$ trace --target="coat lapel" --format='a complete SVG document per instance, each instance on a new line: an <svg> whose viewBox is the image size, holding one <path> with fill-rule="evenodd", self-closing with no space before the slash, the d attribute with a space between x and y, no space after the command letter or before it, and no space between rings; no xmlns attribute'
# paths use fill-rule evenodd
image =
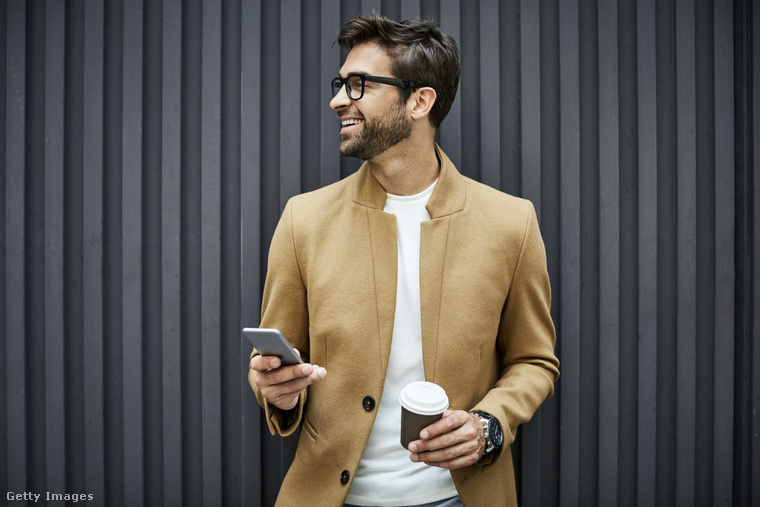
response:
<svg viewBox="0 0 760 507"><path fill-rule="evenodd" d="M395 216L384 212L381 210L369 209L368 213L373 262L377 307L378 329L380 341L382 376L385 377L391 345L394 325L397 283L397 244Z"/></svg>
<svg viewBox="0 0 760 507"><path fill-rule="evenodd" d="M435 359L437 354L438 336L438 327L441 301L444 261L449 225L449 216L421 223L420 258L420 282L421 326L424 370L426 380L433 382L435 378Z"/></svg>
<svg viewBox="0 0 760 507"><path fill-rule="evenodd" d="M432 221L421 223L420 254L420 289L423 360L426 380L435 381L436 374L435 369L438 341L438 327L440 312L445 259L449 237L449 227L453 214L463 211L465 200L465 181L448 158L436 144L436 153L440 161L441 169L438 182L426 207Z"/></svg>
<svg viewBox="0 0 760 507"><path fill-rule="evenodd" d="M354 202L366 207L372 253L377 315L377 329L381 354L381 378L385 377L391 345L395 313L397 281L397 241L395 216L384 212L386 193L365 164L359 170L353 194Z"/></svg>

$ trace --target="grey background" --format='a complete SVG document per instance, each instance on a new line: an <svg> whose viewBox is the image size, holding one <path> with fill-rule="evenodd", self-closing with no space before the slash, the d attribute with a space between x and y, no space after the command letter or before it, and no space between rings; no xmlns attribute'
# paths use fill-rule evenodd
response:
<svg viewBox="0 0 760 507"><path fill-rule="evenodd" d="M463 74L458 99L439 133L440 144L464 174L535 202L546 244L562 373L556 394L522 430L514 449L522 505L760 505L760 299L758 277L758 135L760 6L750 0L295 1L249 0L0 0L0 303L0 491L94 494L92 505L272 505L296 441L270 437L246 380L248 351L239 328L257 324L269 240L287 197L337 181L359 166L337 154L337 121L327 102L343 54L331 44L347 19L376 10L396 19L433 16L460 41Z"/></svg>

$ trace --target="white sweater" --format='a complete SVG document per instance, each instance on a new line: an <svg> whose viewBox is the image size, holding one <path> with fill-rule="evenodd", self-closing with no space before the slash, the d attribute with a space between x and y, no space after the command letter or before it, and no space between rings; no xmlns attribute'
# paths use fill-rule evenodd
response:
<svg viewBox="0 0 760 507"><path fill-rule="evenodd" d="M371 434L346 500L347 504L366 506L396 506L428 503L456 496L457 492L448 470L412 462L409 451L400 445L400 414L399 393L408 382L424 380L421 338L421 320L419 274L420 223L431 219L425 207L436 184L414 196L397 196L388 194L384 211L396 215L398 254L398 276L395 315L390 356L381 400Z"/></svg>

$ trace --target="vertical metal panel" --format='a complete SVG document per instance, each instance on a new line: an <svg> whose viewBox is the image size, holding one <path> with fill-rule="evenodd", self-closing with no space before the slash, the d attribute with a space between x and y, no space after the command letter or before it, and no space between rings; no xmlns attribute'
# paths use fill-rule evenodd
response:
<svg viewBox="0 0 760 507"><path fill-rule="evenodd" d="M3 100L0 104L0 154L0 170L4 176L0 180L0 195L2 199L2 205L0 205L0 240L4 246L6 244L7 225L6 221L7 211L5 204L7 199L5 175L8 164L6 144L7 136L7 78L8 72L7 43L8 27L6 22L1 22L0 27L0 50L4 53L0 58L0 96ZM7 294L6 290L7 278L6 249L3 247L0 251L0 362L6 370L8 365L7 346L8 325L7 314ZM0 375L0 434L8 435L8 383L6 375ZM0 454L4 457L0 463L0 483L8 484L10 462L8 458L8 442L5 438L0 440ZM7 17L7 2L3 1L0 5L0 11L4 21Z"/></svg>
<svg viewBox="0 0 760 507"><path fill-rule="evenodd" d="M501 159L500 189L506 193L519 194L521 186L521 153L520 146L521 140L520 91L521 75L519 71L520 65L521 38L519 0L500 1L499 16L499 90L500 138L499 142ZM443 125L450 121L451 113ZM564 6L566 2L561 2L560 9ZM446 143L448 150L451 143Z"/></svg>
<svg viewBox="0 0 760 507"><path fill-rule="evenodd" d="M578 506L579 473L578 460L580 448L580 357L581 353L580 330L580 161L579 49L578 0L561 2L559 11L560 21L560 129L562 133L560 144L561 175L560 216L560 278L552 282L559 285L559 290L553 288L553 307L559 309L560 321L555 323L558 336L557 351L562 360L562 380L557 387L557 395L561 397L560 412L561 427L560 434L560 473L559 496L567 506Z"/></svg>
<svg viewBox="0 0 760 507"><path fill-rule="evenodd" d="M600 377L599 372L599 308L600 304L599 295L600 284L598 268L599 264L599 154L598 69L598 19L597 5L593 2L581 0L579 4L579 64L580 76L579 105L581 112L579 127L580 171L580 262L579 270L581 292L580 297L580 354L579 411L580 419L578 466L579 470L577 503L582 506L596 504L598 493L598 461L599 409L598 398Z"/></svg>
<svg viewBox="0 0 760 507"><path fill-rule="evenodd" d="M617 503L618 494L618 461L620 400L619 396L620 342L619 314L620 308L620 239L621 229L629 225L620 223L620 154L619 139L620 135L619 102L619 66L618 11L616 2L600 2L598 8L599 122L599 276L600 280L599 297L599 376L599 454L598 505L612 505Z"/></svg>
<svg viewBox="0 0 760 507"><path fill-rule="evenodd" d="M7 445L7 482L9 490L25 490L27 482L27 428L24 350L26 329L24 317L25 286L24 282L25 258L24 228L25 220L25 138L26 122L25 111L27 51L25 35L27 19L25 2L21 0L8 0L6 7L7 42L6 89L5 150L6 156L4 177L5 181L5 254L6 328L4 332L6 389Z"/></svg>
<svg viewBox="0 0 760 507"><path fill-rule="evenodd" d="M480 81L479 77L480 69L480 35L479 31L480 15L480 4L476 2L461 3L459 10L460 22L459 46L461 58L461 73L459 91L461 102L461 123L460 132L469 132L471 137L463 139L461 145L461 161L458 167L461 173L479 181L481 172L481 153L479 141L482 136L483 127L480 120Z"/></svg>
<svg viewBox="0 0 760 507"><path fill-rule="evenodd" d="M280 198L281 210L288 198L300 192L301 186L301 131L297 127L301 119L301 79L300 75L301 63L301 6L299 0L284 0L280 5L280 71L279 80L280 102L279 108L280 120L279 144L280 158L279 174L280 178Z"/></svg>
<svg viewBox="0 0 760 507"><path fill-rule="evenodd" d="M125 475L123 363L123 288L122 225L123 199L122 195L123 87L123 2L117 1L105 4L104 23L103 144L103 280L103 307L104 322L103 339L104 428L105 448L105 503L119 506L125 503L124 479Z"/></svg>
<svg viewBox="0 0 760 507"><path fill-rule="evenodd" d="M714 106L715 114L714 132L715 156L714 165L715 187L715 298L714 379L715 385L713 460L716 465L714 469L712 503L717 506L731 503L733 495L734 462L733 457L738 450L733 448L734 436L733 432L734 416L733 399L735 395L734 366L737 359L734 355L734 341L736 337L734 314L736 306L735 293L736 286L734 257L736 244L735 229L735 142L736 138L733 81L724 78L734 73L734 54L733 47L734 35L733 12L716 2L712 13L714 36Z"/></svg>
<svg viewBox="0 0 760 507"><path fill-rule="evenodd" d="M6 289L7 281L6 258L6 232L7 228L6 219L7 212L5 204L7 199L5 175L8 163L7 156L7 87L8 65L7 38L8 31L7 14L7 0L1 0L0 5L0 16L3 20L0 24L0 172L3 176L0 180L0 195L2 199L0 206L0 242L3 246L0 250L0 363L7 371L7 336L8 332L7 319L7 298ZM0 435L7 435L8 419L8 406L7 379L6 375L0 375ZM7 438L0 438L0 484L8 484L8 471L9 467Z"/></svg>
<svg viewBox="0 0 760 507"><path fill-rule="evenodd" d="M696 79L695 93L696 173L695 198L700 204L696 210L695 272L696 276L695 293L696 307L695 332L696 371L700 372L695 381L696 404L694 418L696 441L705 443L694 448L694 498L709 503L713 497L713 475L715 471L715 463L713 457L713 408L715 397L713 390L714 368L713 360L715 317L712 300L715 289L714 253L715 233L715 143L713 139L715 121L713 101L714 92L713 77L714 60L713 55L714 34L710 2L698 2L695 6L695 32L701 35L696 39L695 72Z"/></svg>
<svg viewBox="0 0 760 507"><path fill-rule="evenodd" d="M181 104L180 163L180 321L181 334L180 351L182 429L182 501L204 498L203 467L203 357L203 263L202 226L203 170L204 166L203 151L203 6L201 1L182 2Z"/></svg>
<svg viewBox="0 0 760 507"><path fill-rule="evenodd" d="M83 369L72 373L82 375L84 384L84 428L85 490L92 493L95 498L106 499L106 434L104 368L105 363L104 248L103 222L104 218L104 115L105 107L104 72L105 36L104 32L105 14L102 2L87 0L84 6L84 40L82 82L83 105L82 124L83 137L75 142L81 142L83 151L82 184L82 198L83 220L82 228L83 298L83 330L82 345ZM69 410L75 410L74 406L69 405ZM75 368L75 362L68 367ZM109 461L115 457L109 456Z"/></svg>
<svg viewBox="0 0 760 507"><path fill-rule="evenodd" d="M24 272L24 317L27 336L24 349L26 405L27 418L26 425L27 479L30 489L41 490L47 485L46 403L48 398L46 391L47 370L41 358L45 357L45 236L45 124L46 114L45 91L46 87L45 62L46 5L42 2L26 3L27 12L26 53L27 60L25 69L27 89L25 108L25 157L24 188L25 196L23 240L25 247Z"/></svg>
<svg viewBox="0 0 760 507"><path fill-rule="evenodd" d="M64 90L65 4L47 1L45 7L45 75L49 76L45 81L45 101L44 196L44 243L45 247L44 268L45 289L44 304L44 319L45 375L46 473L47 487L52 490L65 490L66 480L65 456L64 337L64 251L63 237L64 233Z"/></svg>
<svg viewBox="0 0 760 507"><path fill-rule="evenodd" d="M323 34L321 23L306 21L323 19L320 2L307 2L302 5L300 46L299 50L301 65L299 74L300 84L297 88L301 101L299 110L300 120L297 125L301 142L300 158L296 165L300 170L301 189L308 191L322 187L320 165L322 136L314 132L314 128L321 125L320 117L330 109L327 105L332 97L327 89L321 84L330 81L337 71L338 63L331 67L322 66L321 56L324 51L331 46L332 40L324 45L321 40ZM333 115L331 125L335 127L335 119ZM291 128L297 127L291 124Z"/></svg>
<svg viewBox="0 0 760 507"><path fill-rule="evenodd" d="M750 312L752 322L749 329L745 329L748 345L745 351L748 361L749 373L744 400L751 400L743 406L746 414L752 414L748 427L750 437L743 447L747 455L742 462L744 467L742 481L743 502L748 505L760 502L760 481L754 480L760 468L760 391L760 336L760 311L760 270L753 260L751 272L753 277L748 281L751 287L748 291L751 295ZM748 96L752 107L744 111L748 118L748 127L751 133L747 138L750 147L749 165L746 169L752 185L745 189L746 195L760 196L760 64L760 37L755 36L760 32L760 9L754 8L747 20L749 27L748 33L752 33L751 46L747 48L751 56L752 68L747 70L747 76L752 81ZM760 251L760 207L753 198L748 206L752 222L747 248L754 260Z"/></svg>
<svg viewBox="0 0 760 507"><path fill-rule="evenodd" d="M656 13L654 0L641 0L636 4L637 76L638 99L637 103L638 123L635 135L638 139L638 257L638 329L638 356L637 387L638 391L637 408L637 465L636 496L637 506L655 505L656 440L657 346L657 309L658 305L657 278L657 249L658 245L657 226L659 219L657 208L657 152L658 148L657 123L657 72L654 63L657 49L655 37Z"/></svg>
<svg viewBox="0 0 760 507"><path fill-rule="evenodd" d="M676 320L677 310L677 244L677 201L676 159L677 141L675 43L675 5L665 5L657 13L655 23L657 52L655 62L657 74L657 135L659 141L657 147L657 207L658 211L657 288L658 293L657 330L657 406L656 439L657 449L655 491L657 504L675 505L676 429L677 378L677 324Z"/></svg>
<svg viewBox="0 0 760 507"><path fill-rule="evenodd" d="M121 227L120 244L122 259L122 301L121 310L123 340L121 356L123 376L120 380L123 395L124 499L125 505L145 504L144 477L143 385L144 375L142 347L151 336L144 333L142 307L141 303L144 290L141 275L146 267L142 254L142 222L143 200L142 196L143 150L149 147L143 145L143 103L143 18L142 3L137 0L124 0L121 23L123 28L122 96L118 98L122 109L121 151L122 164L119 176L121 189Z"/></svg>
<svg viewBox="0 0 760 507"><path fill-rule="evenodd" d="M619 276L619 381L618 400L619 408L618 425L619 429L617 457L618 483L616 504L622 506L632 506L636 504L637 472L637 435L638 371L641 360L638 356L639 336L638 316L639 306L637 286L639 273L638 236L639 229L638 210L639 203L638 128L637 36L636 5L632 3L619 3L617 20L619 53L618 71L619 135L619 248L620 271Z"/></svg>
<svg viewBox="0 0 760 507"><path fill-rule="evenodd" d="M480 41L479 68L477 72L479 79L480 91L481 131L479 149L482 153L481 166L481 181L495 188L500 188L500 108L499 53L499 3L494 0L481 2L479 25Z"/></svg>
<svg viewBox="0 0 760 507"><path fill-rule="evenodd" d="M62 330L58 332L65 345L61 357L64 362L63 375L61 386L64 391L65 420L60 427L65 434L63 444L69 451L66 459L71 465L62 464L61 469L65 475L64 490L67 484L85 491L86 475L84 405L84 352L84 297L83 293L84 217L83 200L84 160L83 140L84 134L84 91L83 86L84 52L84 2L70 2L65 5L65 39L61 49L65 52L65 73L63 89L64 124L62 128L64 143L62 157L63 169L61 173L66 184L61 186L64 198L62 220L67 241L63 241L64 269L64 278L62 282L64 316Z"/></svg>
<svg viewBox="0 0 760 507"><path fill-rule="evenodd" d="M540 33L540 2L529 0L522 0L520 6L520 47L521 51L519 72L521 77L520 88L521 104L520 108L521 142L521 180L520 195L533 202L540 222L541 216L540 188L541 160L540 145L541 115L540 98L541 84L540 68L541 60ZM463 53L463 61L467 54L465 46Z"/></svg>
<svg viewBox="0 0 760 507"><path fill-rule="evenodd" d="M340 0L324 0L321 2L320 65L321 100L320 111L320 147L319 172L321 185L326 185L338 181L340 177L340 155L336 147L339 137L335 111L325 104L329 104L332 97L330 89L324 84L330 82L338 73L341 64L339 52L334 49L333 44L341 28L339 21ZM317 76L313 76L308 79L313 84L313 80ZM306 170L313 170L309 162Z"/></svg>
<svg viewBox="0 0 760 507"><path fill-rule="evenodd" d="M271 437L246 381L249 347L239 334L241 325L257 325L269 242L285 201L294 194L332 183L360 165L339 156L329 85L346 53L331 45L346 19L375 9L395 18L433 16L460 41L463 73L460 92L437 138L465 175L535 202L546 245L562 375L555 394L522 430L514 447L521 505L753 504L758 497L757 393L759 280L754 263L760 220L753 201L758 192L758 41L748 35L760 16L749 2L557 1L374 0L365 2L288 0L42 1L0 0L0 76L1 223L0 398L0 483L10 491L87 491L98 505L272 505L297 441Z"/></svg>
<svg viewBox="0 0 760 507"><path fill-rule="evenodd" d="M201 112L200 145L201 149L200 200L196 205L200 203L201 291L201 374L202 386L201 397L202 465L203 505L220 505L222 500L221 419L221 345L220 324L221 290L220 282L221 228L220 202L221 196L221 58L222 2L218 0L204 0L202 7L202 33L196 34L202 38L201 59Z"/></svg>
<svg viewBox="0 0 760 507"><path fill-rule="evenodd" d="M182 35L182 0L165 0L162 5L163 9L161 87L161 202L160 217L152 217L161 224L161 347L162 361L161 396L163 409L161 430L163 446L161 450L163 463L180 462L185 458L182 446L182 414L181 349L182 335L181 312L181 196L181 117ZM182 486L183 466L163 466L162 492L165 505L178 505L183 503L183 490Z"/></svg>
<svg viewBox="0 0 760 507"><path fill-rule="evenodd" d="M696 132L695 61L695 15L693 2L676 2L675 11L675 39L677 59L676 72L676 112L678 119L676 156L677 160L676 178L677 182L677 251L678 255L677 276L677 372L678 378L695 378L696 360L696 322L695 318L696 300L696 155L695 136ZM679 382L676 403L676 468L675 485L676 497L685 504L693 505L695 500L693 482L695 470L694 458L696 393L694 382Z"/></svg>
<svg viewBox="0 0 760 507"><path fill-rule="evenodd" d="M163 247L161 214L163 189L162 174L162 140L163 126L162 120L163 24L163 2L148 2L143 5L145 10L140 21L144 37L141 46L142 81L141 176L141 198L142 202L140 252L142 258L140 311L143 325L140 355L143 372L141 385L143 448L143 500L145 504L159 504L163 502L164 469L163 442L163 382L162 295L163 291L162 268Z"/></svg>
<svg viewBox="0 0 760 507"><path fill-rule="evenodd" d="M458 92L446 119L441 125L439 134L441 143L446 146L447 155L457 167L462 167L463 153L463 140L460 134L462 130L462 110L463 106L462 97L463 93L462 88L464 82L460 79ZM462 41L461 10L463 8L457 0L440 0L440 26L453 36L459 44L460 54L462 50L461 45Z"/></svg>

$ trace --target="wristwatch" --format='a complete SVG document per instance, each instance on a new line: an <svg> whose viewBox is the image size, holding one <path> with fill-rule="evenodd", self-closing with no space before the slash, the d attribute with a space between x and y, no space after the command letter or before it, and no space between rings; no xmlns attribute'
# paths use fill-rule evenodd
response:
<svg viewBox="0 0 760 507"><path fill-rule="evenodd" d="M486 448L483 455L484 457L499 449L501 447L503 440L503 433L499 421L493 416L484 412L478 411L473 411L472 413L478 416L483 426Z"/></svg>

